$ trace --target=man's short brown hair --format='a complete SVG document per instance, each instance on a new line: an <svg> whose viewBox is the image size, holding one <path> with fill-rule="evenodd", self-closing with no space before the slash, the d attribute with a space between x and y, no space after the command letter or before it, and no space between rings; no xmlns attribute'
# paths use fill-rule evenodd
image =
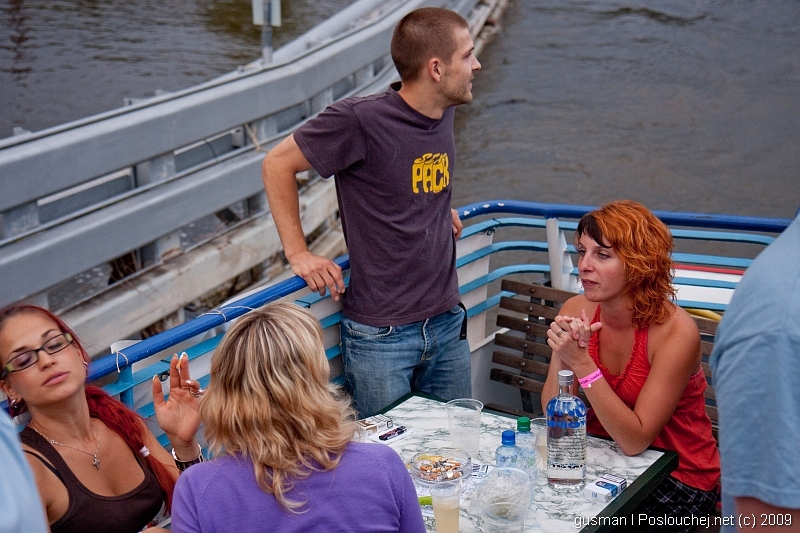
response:
<svg viewBox="0 0 800 533"><path fill-rule="evenodd" d="M468 25L465 19L456 12L441 8L429 7L415 10L407 14L397 25L392 36L391 47L391 56L402 81L413 81L418 78L428 60L434 57L439 57L445 63L449 62L456 49L456 43L453 32L458 29L468 29Z"/></svg>

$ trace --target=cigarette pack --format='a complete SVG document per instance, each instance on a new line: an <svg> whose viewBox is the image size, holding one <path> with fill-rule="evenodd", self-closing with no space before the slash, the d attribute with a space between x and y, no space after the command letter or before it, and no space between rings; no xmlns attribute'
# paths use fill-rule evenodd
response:
<svg viewBox="0 0 800 533"><path fill-rule="evenodd" d="M607 502L617 496L621 491L625 489L627 485L627 481L623 478L609 474L605 474L585 487L584 494L587 498L600 501Z"/></svg>
<svg viewBox="0 0 800 533"><path fill-rule="evenodd" d="M383 415L376 415L357 421L364 430L367 436L382 432L393 427L393 423L390 417Z"/></svg>

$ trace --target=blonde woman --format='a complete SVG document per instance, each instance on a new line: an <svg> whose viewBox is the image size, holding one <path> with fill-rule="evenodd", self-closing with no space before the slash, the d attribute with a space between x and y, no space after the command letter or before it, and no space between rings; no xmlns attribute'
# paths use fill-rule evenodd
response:
<svg viewBox="0 0 800 533"><path fill-rule="evenodd" d="M212 359L210 384L199 408L214 460L190 468L179 480L175 490L172 530L178 533L193 532L279 531L283 532L425 532L414 486L397 452L383 445L350 442L356 428L350 403L329 380L329 366L325 356L320 325L310 313L292 304L275 303L244 316L230 329Z"/></svg>

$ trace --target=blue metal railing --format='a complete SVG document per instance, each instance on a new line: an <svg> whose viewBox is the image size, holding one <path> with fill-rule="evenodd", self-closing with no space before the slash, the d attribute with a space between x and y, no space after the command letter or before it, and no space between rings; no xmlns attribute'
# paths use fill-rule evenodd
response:
<svg viewBox="0 0 800 533"><path fill-rule="evenodd" d="M306 285L302 279L293 277L216 309L187 322L92 363L90 380L98 379L115 371L119 372L118 382L105 387L111 394L120 394L122 401L132 403L131 389L136 385L168 370L168 365L162 361L134 375L131 371L132 364L207 332L254 309L303 289ZM779 233L791 223L791 219L765 218L687 213L655 212L661 219L670 224L678 226ZM485 215L502 213L549 218L578 218L595 207L499 200L472 204L458 210L463 220ZM497 252L511 250L525 250L535 252L547 252L547 243L531 241L505 241L491 244L457 259L457 266L461 267ZM461 293L465 294L509 274L528 273L548 274L550 269L548 264L517 264L502 266L461 286ZM672 230L676 237L716 241L743 242L767 245L774 237L764 235L688 230ZM462 238L511 226L525 226L533 228L545 228L544 220L513 217L492 219L473 224L465 228ZM688 263L745 267L750 264L748 259L689 254L675 254L676 259ZM222 337L221 333L186 350L192 359L213 350ZM496 305L503 294L496 294L468 309L468 316L475 316ZM723 288L733 288L731 282L710 282L679 278L681 284ZM338 324L341 314L337 312L322 318L323 328ZM314 293L303 298L302 303L309 306L323 299ZM558 221L560 230L575 230L575 222ZM349 256L343 256L335 260L345 271L349 268ZM328 348L328 358L334 358L340 353L337 347ZM678 302L683 305L703 307L703 302ZM705 305L706 309L722 310L724 305ZM145 407L145 416L150 411ZM575 253L570 246L568 252Z"/></svg>
<svg viewBox="0 0 800 533"><path fill-rule="evenodd" d="M118 352L125 362L120 363L119 357L112 355L93 361L89 379L94 380L153 355L232 320L252 310L302 289L307 284L300 278L296 276L197 317L185 323L153 336ZM349 256L342 256L334 261L344 270L349 269Z"/></svg>
<svg viewBox="0 0 800 533"><path fill-rule="evenodd" d="M757 231L779 233L791 223L791 219L779 218L772 218L680 212L653 211L666 225L746 231ZM458 209L461 219L464 220L478 216L496 213L522 214L547 218L569 218L578 219L584 214L597 208L596 206L581 206L565 204L550 204L512 200L496 200L492 201L473 203Z"/></svg>

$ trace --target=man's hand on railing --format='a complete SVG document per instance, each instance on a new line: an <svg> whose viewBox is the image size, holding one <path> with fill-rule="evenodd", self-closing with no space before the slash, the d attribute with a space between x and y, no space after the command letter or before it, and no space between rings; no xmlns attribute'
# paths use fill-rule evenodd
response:
<svg viewBox="0 0 800 533"><path fill-rule="evenodd" d="M184 352L180 358L175 353L170 362L170 385L169 398L165 401L161 382L154 375L153 384L153 396L156 418L160 427L165 432L171 443L178 458L189 460L197 456L198 445L196 435L201 422L198 409L202 391L198 382L191 380L189 372L188 357Z"/></svg>
<svg viewBox="0 0 800 533"><path fill-rule="evenodd" d="M463 229L463 224L460 218L458 213L455 209L451 209L451 214L453 231L455 240L457 241L460 239Z"/></svg>
<svg viewBox="0 0 800 533"><path fill-rule="evenodd" d="M312 292L317 292L324 297L327 287L334 301L338 301L341 294L345 293L345 285L341 267L330 259L315 255L307 250L289 257L287 256L294 274L304 279Z"/></svg>

